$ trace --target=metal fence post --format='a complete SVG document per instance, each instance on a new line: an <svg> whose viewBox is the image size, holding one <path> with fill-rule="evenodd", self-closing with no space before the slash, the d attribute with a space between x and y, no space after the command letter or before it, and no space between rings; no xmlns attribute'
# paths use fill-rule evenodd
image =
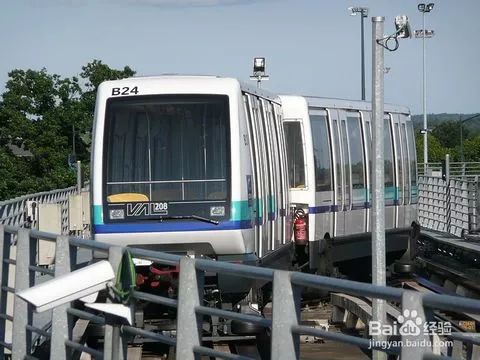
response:
<svg viewBox="0 0 480 360"><path fill-rule="evenodd" d="M176 360L193 360L200 359L200 356L194 353L193 348L201 345L201 339L202 317L196 314L196 307L202 305L203 301L204 272L196 269L195 264L195 260L188 257L180 259L179 291L177 315L177 337Z"/></svg>
<svg viewBox="0 0 480 360"><path fill-rule="evenodd" d="M65 346L65 340L69 340L72 336L73 324L71 317L68 315L67 310L70 306L70 303L66 303L58 306L53 309L52 318L52 330L50 352L50 360L66 360L71 358L71 350ZM68 236L58 236L56 242L55 265L55 277L69 273L72 269L72 263L75 258L71 255L69 240Z"/></svg>
<svg viewBox="0 0 480 360"><path fill-rule="evenodd" d="M26 330L26 326L32 322L32 312L31 308L25 300L24 300L15 295L14 304L13 335L12 338L12 355L13 359L24 359L30 351L31 347L31 333ZM36 247L31 245L30 230L24 229L18 229L16 253L15 280L15 293L27 289L33 284L33 274L30 273L29 267L34 261Z"/></svg>
<svg viewBox="0 0 480 360"><path fill-rule="evenodd" d="M82 184L82 176L81 161L77 161L76 163L77 173L77 194L79 195L81 194Z"/></svg>
<svg viewBox="0 0 480 360"><path fill-rule="evenodd" d="M6 287L8 286L9 268L9 264L3 261L10 258L10 235L5 233L4 225L0 225L0 262L1 260L0 269L0 314L7 315L7 303L8 291L1 289L5 286ZM0 342L6 344L6 325L7 321L6 318L0 317ZM3 358L5 354L5 347L2 345L0 345L0 358Z"/></svg>
<svg viewBox="0 0 480 360"><path fill-rule="evenodd" d="M479 177L477 176L475 176L475 200L474 204L475 208L475 223L476 227L475 230L479 230L478 229L480 225L480 188Z"/></svg>
<svg viewBox="0 0 480 360"><path fill-rule="evenodd" d="M299 335L292 332L292 326L298 325L300 320L300 310L301 292L299 288L290 282L291 273L284 271L278 270L274 272L273 283L272 335L272 341L271 346L272 354L271 359L285 360L298 359L300 354L299 351Z"/></svg>
<svg viewBox="0 0 480 360"><path fill-rule="evenodd" d="M452 198L451 194L450 177L450 159L449 154L445 154L445 173L446 195L446 231L451 234L451 216Z"/></svg>
<svg viewBox="0 0 480 360"><path fill-rule="evenodd" d="M126 359L126 349L125 344L121 336L120 325L105 324L104 349L104 360L121 360ZM109 255L108 259L116 275L118 271L123 256L124 248L116 246L109 248ZM107 302L111 302L111 300L107 298Z"/></svg>
<svg viewBox="0 0 480 360"><path fill-rule="evenodd" d="M406 333L402 337L401 359L416 360L422 360L424 354L431 352L431 341L429 336L426 332L424 326L428 321L423 305L423 297L422 293L407 290L402 293L402 312L403 322L399 322L400 329L405 328ZM421 324L417 323L417 319L421 319ZM399 331L402 335L402 330Z"/></svg>

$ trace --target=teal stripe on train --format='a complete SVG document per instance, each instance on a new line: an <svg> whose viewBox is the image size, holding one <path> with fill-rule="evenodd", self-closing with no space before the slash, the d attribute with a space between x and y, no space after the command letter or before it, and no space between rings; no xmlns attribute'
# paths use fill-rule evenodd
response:
<svg viewBox="0 0 480 360"><path fill-rule="evenodd" d="M232 201L231 210L231 220L234 221L250 220L253 216L252 212L253 208L248 206L248 200L243 200L245 201Z"/></svg>
<svg viewBox="0 0 480 360"><path fill-rule="evenodd" d="M93 223L96 225L100 225L104 224L103 217L103 206L101 205L93 205Z"/></svg>

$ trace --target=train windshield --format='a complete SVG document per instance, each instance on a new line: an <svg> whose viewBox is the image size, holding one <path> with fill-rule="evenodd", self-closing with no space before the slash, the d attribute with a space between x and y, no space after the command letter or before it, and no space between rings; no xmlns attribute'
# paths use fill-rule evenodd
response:
<svg viewBox="0 0 480 360"><path fill-rule="evenodd" d="M110 98L107 102L105 125L105 195L107 203L155 202L162 208L172 203L195 204L214 201L219 202L226 201L228 195L229 173L228 154L229 150L228 141L229 118L228 111L228 97L219 95L197 96L188 95L160 96L152 96L121 98ZM193 212L191 208L173 212L178 214Z"/></svg>

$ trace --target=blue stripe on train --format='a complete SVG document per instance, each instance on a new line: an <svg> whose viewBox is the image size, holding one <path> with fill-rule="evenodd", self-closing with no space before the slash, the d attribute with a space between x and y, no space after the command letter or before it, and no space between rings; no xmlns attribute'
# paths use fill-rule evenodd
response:
<svg viewBox="0 0 480 360"><path fill-rule="evenodd" d="M132 233L155 232L168 232L191 231L231 230L248 229L252 227L252 223L251 220L232 221L220 221L219 225L212 224L198 221L193 222L189 221L170 221L151 223L122 223L110 224L94 225L94 232L99 234L104 233Z"/></svg>
<svg viewBox="0 0 480 360"><path fill-rule="evenodd" d="M317 214L322 213L337 212L341 211L338 205L323 205L325 206L321 206L309 207L308 210L310 214ZM366 202L362 204L353 204L352 206L352 210L365 209L373 207L371 202ZM391 201L385 200L385 206L392 206L399 205L399 201Z"/></svg>

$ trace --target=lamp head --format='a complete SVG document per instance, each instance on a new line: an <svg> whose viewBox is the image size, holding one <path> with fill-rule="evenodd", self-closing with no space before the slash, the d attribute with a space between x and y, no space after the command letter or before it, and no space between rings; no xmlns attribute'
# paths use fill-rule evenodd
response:
<svg viewBox="0 0 480 360"><path fill-rule="evenodd" d="M421 4L418 4L418 10L421 12L425 12L426 6L427 5L423 3L419 3Z"/></svg>
<svg viewBox="0 0 480 360"><path fill-rule="evenodd" d="M368 16L368 10L370 10L366 7L350 7L347 9L351 12L350 15L352 16L356 16L359 12L363 18Z"/></svg>
<svg viewBox="0 0 480 360"><path fill-rule="evenodd" d="M395 17L395 25L397 32L397 36L400 38L411 38L412 34L412 33L408 19L409 18L405 15L400 15Z"/></svg>
<svg viewBox="0 0 480 360"><path fill-rule="evenodd" d="M254 57L253 73L256 74L261 73L261 74L265 73L265 58L263 57L256 57L255 59Z"/></svg>

